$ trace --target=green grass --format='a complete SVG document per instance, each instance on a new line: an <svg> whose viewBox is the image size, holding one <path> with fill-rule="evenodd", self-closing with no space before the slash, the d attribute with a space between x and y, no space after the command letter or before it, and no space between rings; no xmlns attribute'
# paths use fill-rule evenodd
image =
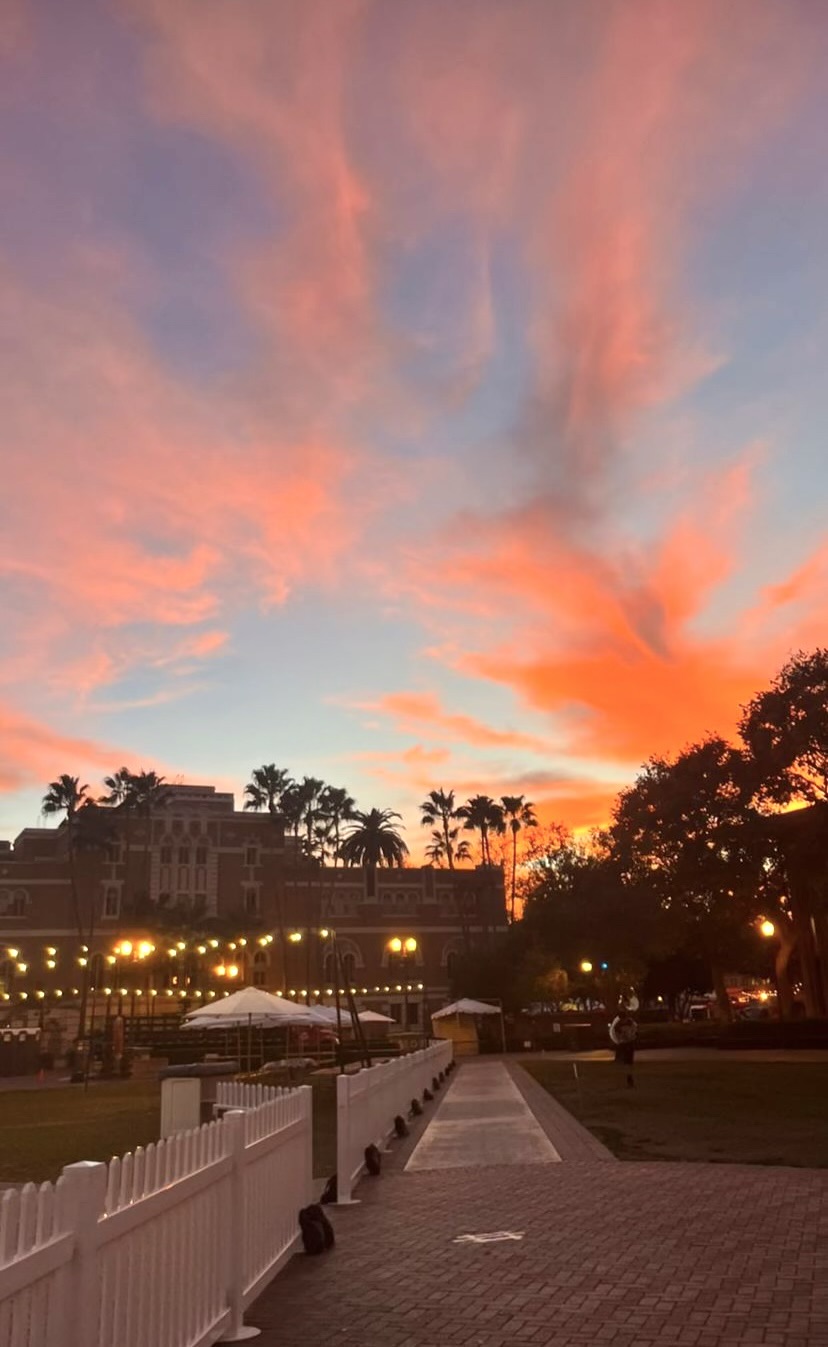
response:
<svg viewBox="0 0 828 1347"><path fill-rule="evenodd" d="M81 1160L106 1160L158 1139L160 1119L160 1087L155 1081L91 1083L86 1093L83 1086L0 1092L0 1182L40 1182L57 1178L63 1166Z"/></svg>
<svg viewBox="0 0 828 1347"><path fill-rule="evenodd" d="M828 1063L701 1061L683 1063L647 1061L635 1064L636 1088L627 1089L622 1071L611 1062L578 1062L580 1089L573 1072L573 1063L531 1060L521 1063L532 1076L622 1160L660 1160L828 1167L828 1129L824 1126L828 1107Z"/></svg>

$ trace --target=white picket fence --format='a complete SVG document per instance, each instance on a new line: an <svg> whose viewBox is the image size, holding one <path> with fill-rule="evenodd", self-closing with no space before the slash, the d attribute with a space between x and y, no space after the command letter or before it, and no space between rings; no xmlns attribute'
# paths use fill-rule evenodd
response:
<svg viewBox="0 0 828 1347"><path fill-rule="evenodd" d="M262 1099L253 1087L235 1087L237 1110L196 1130L178 1134L109 1163L83 1162L66 1167L56 1183L8 1191L0 1202L0 1347L203 1347L241 1335L244 1311L298 1246L297 1211L312 1200L311 1090L271 1091Z"/></svg>
<svg viewBox="0 0 828 1347"><path fill-rule="evenodd" d="M352 1074L337 1077L337 1201L344 1204L352 1200L352 1192L363 1171L365 1150L371 1143L382 1149L394 1131L394 1120L397 1115L407 1116L412 1098L421 1099L423 1090L430 1087L434 1077L449 1064L454 1054L451 1041L442 1041L422 1050L402 1056Z"/></svg>

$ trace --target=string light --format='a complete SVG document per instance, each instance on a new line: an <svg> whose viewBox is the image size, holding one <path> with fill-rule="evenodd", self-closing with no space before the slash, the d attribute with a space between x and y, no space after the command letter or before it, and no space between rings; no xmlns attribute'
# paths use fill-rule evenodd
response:
<svg viewBox="0 0 828 1347"><path fill-rule="evenodd" d="M247 942L246 938L242 937L238 939L238 944L243 947L247 946Z"/></svg>
<svg viewBox="0 0 828 1347"><path fill-rule="evenodd" d="M52 970L56 967L56 962L54 958L50 958L46 960L46 967Z"/></svg>
<svg viewBox="0 0 828 1347"><path fill-rule="evenodd" d="M57 953L57 948L50 946L46 946L46 953L50 958L54 958Z"/></svg>

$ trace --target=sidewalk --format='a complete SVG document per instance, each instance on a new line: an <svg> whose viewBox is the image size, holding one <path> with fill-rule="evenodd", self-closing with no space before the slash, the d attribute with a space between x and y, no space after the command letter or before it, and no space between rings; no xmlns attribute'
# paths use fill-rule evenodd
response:
<svg viewBox="0 0 828 1347"><path fill-rule="evenodd" d="M463 1065L427 1121L385 1161L382 1177L359 1185L359 1206L332 1210L338 1247L322 1259L297 1256L254 1306L247 1321L262 1328L261 1347L511 1347L524 1342L543 1347L740 1347L828 1347L828 1172L778 1168L617 1162L514 1063L482 1060ZM458 1149L465 1147L473 1166L458 1167ZM513 1146L508 1118L516 1119L521 1140ZM475 1242L465 1236L502 1235L499 1241ZM500 1154L493 1149L495 1132L502 1138Z"/></svg>

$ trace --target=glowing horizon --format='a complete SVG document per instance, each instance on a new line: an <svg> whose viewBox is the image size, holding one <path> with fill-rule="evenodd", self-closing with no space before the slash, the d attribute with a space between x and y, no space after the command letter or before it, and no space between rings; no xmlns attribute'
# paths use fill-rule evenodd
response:
<svg viewBox="0 0 828 1347"><path fill-rule="evenodd" d="M710 731L732 735L740 707L796 649L825 643L828 572L822 432L828 410L823 359L828 293L825 259L828 14L818 0L697 0L460 2L345 0L209 3L199 0L8 0L0 20L2 397L6 484L2 509L3 685L0 689L0 836L35 823L45 783L66 771L96 786L122 764L241 793L251 769L267 761L347 787L360 806L399 809L413 854L426 842L415 807L431 787L528 796L543 816L580 829L604 821L612 798L651 754L673 753Z"/></svg>

